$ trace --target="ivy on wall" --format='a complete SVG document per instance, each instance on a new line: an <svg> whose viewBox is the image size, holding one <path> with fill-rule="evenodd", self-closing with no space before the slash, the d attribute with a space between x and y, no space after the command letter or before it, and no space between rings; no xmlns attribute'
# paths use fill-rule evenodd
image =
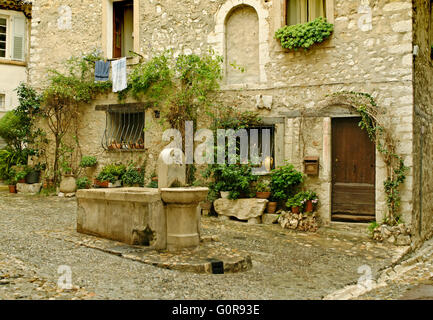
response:
<svg viewBox="0 0 433 320"><path fill-rule="evenodd" d="M342 91L331 95L331 97L341 98L339 104L343 103L352 107L361 115L361 119L359 126L368 133L369 138L374 142L378 151L382 157L387 169L387 177L383 183L386 195L388 214L385 219L384 223L391 225L395 225L401 222L401 215L399 212L401 197L399 187L405 181L407 172L409 168L405 166L403 158L396 151L396 143L390 131L386 128L378 114L378 106L372 96L366 93L355 92L351 91Z"/></svg>

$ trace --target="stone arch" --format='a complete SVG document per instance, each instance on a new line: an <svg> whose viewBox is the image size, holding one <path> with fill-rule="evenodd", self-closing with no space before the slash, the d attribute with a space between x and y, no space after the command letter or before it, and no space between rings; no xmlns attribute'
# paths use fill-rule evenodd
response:
<svg viewBox="0 0 433 320"><path fill-rule="evenodd" d="M249 6L255 9L258 16L258 29L259 63L258 67L259 69L259 82L264 84L267 80L265 69L265 65L270 61L268 39L269 41L269 23L267 20L269 14L267 9L263 7L260 0L227 0L219 9L215 16L216 22L214 31L208 36L208 42L213 48L216 53L224 57L225 57L226 47L226 20L229 16L231 12L240 6Z"/></svg>
<svg viewBox="0 0 433 320"><path fill-rule="evenodd" d="M225 26L225 76L227 84L258 83L260 78L259 59L259 23L257 11L253 7L246 5L241 5L233 8L226 17ZM243 68L243 73L233 64Z"/></svg>

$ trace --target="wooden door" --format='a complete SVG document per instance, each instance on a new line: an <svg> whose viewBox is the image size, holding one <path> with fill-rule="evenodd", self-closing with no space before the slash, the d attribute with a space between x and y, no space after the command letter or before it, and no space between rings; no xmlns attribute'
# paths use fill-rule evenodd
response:
<svg viewBox="0 0 433 320"><path fill-rule="evenodd" d="M339 221L370 222L375 220L375 145L369 138L367 132L359 127L360 118L336 118L332 120L332 220Z"/></svg>

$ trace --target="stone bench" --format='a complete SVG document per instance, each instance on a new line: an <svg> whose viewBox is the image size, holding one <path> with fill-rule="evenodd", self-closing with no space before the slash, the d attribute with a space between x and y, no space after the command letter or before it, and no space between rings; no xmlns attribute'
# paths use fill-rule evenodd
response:
<svg viewBox="0 0 433 320"><path fill-rule="evenodd" d="M214 202L214 206L215 210L222 219L229 219L229 217L234 217L240 220L248 220L248 223L253 224L260 224L262 221L262 216L265 210L268 200L264 199L258 199L254 198L246 199L241 199L233 200L220 198Z"/></svg>

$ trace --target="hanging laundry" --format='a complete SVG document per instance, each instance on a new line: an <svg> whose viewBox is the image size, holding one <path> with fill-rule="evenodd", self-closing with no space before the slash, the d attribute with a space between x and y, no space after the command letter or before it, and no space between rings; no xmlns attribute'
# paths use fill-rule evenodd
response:
<svg viewBox="0 0 433 320"><path fill-rule="evenodd" d="M101 60L95 62L95 81L108 81L109 79L110 62Z"/></svg>
<svg viewBox="0 0 433 320"><path fill-rule="evenodd" d="M126 58L120 58L122 59L116 60L111 62L112 70L112 72L113 92L118 92L123 90L127 88L127 73L126 62Z"/></svg>

